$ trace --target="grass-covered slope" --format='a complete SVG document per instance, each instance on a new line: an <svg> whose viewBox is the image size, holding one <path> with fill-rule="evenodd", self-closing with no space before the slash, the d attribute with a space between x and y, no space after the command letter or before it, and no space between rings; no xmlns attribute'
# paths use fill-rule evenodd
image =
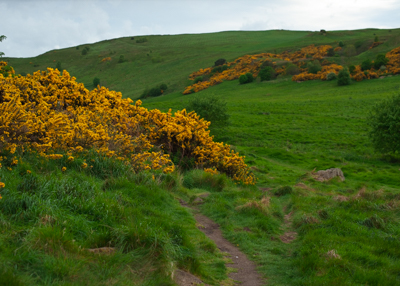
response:
<svg viewBox="0 0 400 286"><path fill-rule="evenodd" d="M194 94L182 95L191 72L210 66L219 58L230 60L250 53L294 50L312 44L331 44L342 40L351 50L336 59L341 65L358 64L366 58L374 59L377 53L385 53L400 45L399 30L368 30L319 33L280 31L250 32L229 32L201 35L151 36L142 44L128 38L93 44L85 57L81 55L82 47L49 52L34 59L11 59L10 64L15 67L17 73L34 71L60 61L66 69L90 86L93 77L109 78L107 85L124 92L124 97L138 97L145 88L167 83L171 88L164 96L143 100L143 107L174 111L183 109L194 96L214 96L226 101L231 124L224 129L212 130L216 141L224 141L246 157L246 161L258 178L257 187L239 187L220 174L214 175L196 169L180 175L150 174L135 175L124 173L123 168L102 161L96 156L92 158L99 167L80 171L82 161L62 172L69 156L59 161L47 161L32 154L21 155L22 161L10 171L4 162L0 174L1 182L10 182L1 191L2 198L1 230L4 277L18 276L14 280L42 285L51 284L77 284L86 277L85 271L94 271L93 284L124 283L133 277L138 285L159 285L172 283L169 275L172 263L201 277L209 284L222 285L226 271L214 246L200 235L191 216L179 206L174 197L193 202L199 195L205 203L198 207L219 224L227 237L256 262L270 285L399 285L400 213L400 168L398 155L386 156L375 153L368 137L367 116L373 105L384 98L400 91L399 76L352 83L340 88L335 81L310 81L298 83L284 76L276 80L240 85L237 80L225 82ZM316 171L335 167L342 169L346 179L320 182L313 178ZM96 256L85 249L105 246L115 248L116 253L110 256ZM116 63L120 52L137 49L136 60L130 60L128 52L123 53L128 62ZM286 245L281 237L290 232L297 233L297 238ZM78 258L88 262L82 271L75 268ZM369 50L377 34L382 44ZM113 57L106 70L107 62L100 61L107 56ZM122 170L114 174L100 175L111 170ZM51 241L58 241L57 247L51 247ZM140 268L143 261L152 266ZM67 65L70 54L71 70Z"/></svg>
<svg viewBox="0 0 400 286"><path fill-rule="evenodd" d="M258 178L258 187L265 191L240 193L230 190L210 195L201 209L222 226L227 236L257 262L271 285L395 285L399 283L400 211L400 166L398 156L384 156L375 152L368 137L367 117L372 107L381 100L399 92L399 76L390 76L385 78L352 83L342 88L335 82L311 81L299 83L291 81L290 77L267 82L256 82L240 86L238 81L225 82L192 95L171 94L167 96L145 100L143 104L149 108L184 108L194 96L208 97L213 95L226 102L232 124L223 131L214 132L217 139L230 143L246 157L246 163L250 165ZM342 182L335 179L325 182L316 181L313 177L315 171L341 167L346 179ZM298 232L297 239L289 244L283 244L279 238L287 232ZM282 196L275 194L279 189L286 186L292 188L292 192ZM195 186L193 194L205 192L205 187ZM287 224L285 214L291 218Z"/></svg>
<svg viewBox="0 0 400 286"><path fill-rule="evenodd" d="M15 69L17 74L22 73L31 73L51 67L55 68L59 61L62 68L67 70L88 88L92 87L95 76L101 80L101 84L113 90L121 91L125 97L138 98L146 88L151 88L166 82L168 86L168 92L181 91L189 84L188 79L189 74L202 68L212 66L217 59L222 58L231 61L243 55L265 52L278 53L289 50L293 51L312 44L318 45L323 44L337 45L341 40L347 47L347 51L337 60L339 64L359 64L366 58L374 59L377 53L385 53L398 46L400 42L400 29L389 30L366 29L351 31L334 31L323 34L318 32L277 30L246 32L238 31L190 35L163 35L147 36L147 41L142 43L136 43L141 37L130 37L110 40L58 50L54 50L33 58L5 58ZM367 50L373 42L376 35L383 44L373 49ZM85 47L89 47L87 54L81 55ZM125 62L117 63L123 54ZM101 61L109 57L111 61Z"/></svg>
<svg viewBox="0 0 400 286"><path fill-rule="evenodd" d="M84 158L69 161L67 155L58 159L45 159L35 153L20 154L20 163L15 167L3 157L0 179L7 184L1 189L0 214L0 285L174 285L171 274L178 268L194 273L208 283L218 286L226 277L226 269L221 255L213 242L209 240L197 228L192 215L179 204L175 194L186 194L179 174L167 175L160 173L143 173L134 175L123 163L97 155L96 151ZM85 159L91 164L91 168L81 168Z"/></svg>

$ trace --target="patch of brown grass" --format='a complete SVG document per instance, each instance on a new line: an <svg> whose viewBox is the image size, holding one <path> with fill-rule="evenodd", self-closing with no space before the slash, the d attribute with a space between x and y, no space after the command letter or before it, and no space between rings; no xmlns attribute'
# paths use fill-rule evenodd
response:
<svg viewBox="0 0 400 286"><path fill-rule="evenodd" d="M268 197L264 196L260 201L252 200L249 201L243 205L236 207L236 210L240 210L246 208L255 208L261 211L262 212L267 213L269 209L270 203L270 197Z"/></svg>

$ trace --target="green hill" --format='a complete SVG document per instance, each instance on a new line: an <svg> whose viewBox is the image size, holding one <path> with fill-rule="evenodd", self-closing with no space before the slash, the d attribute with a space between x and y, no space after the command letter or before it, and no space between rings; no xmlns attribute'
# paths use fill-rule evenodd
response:
<svg viewBox="0 0 400 286"><path fill-rule="evenodd" d="M188 84L188 74L203 68L212 66L217 59L224 58L230 61L244 55L265 52L280 52L288 50L292 51L313 44L329 44L337 46L338 42L342 41L348 46L356 46L355 52L349 50L350 56L336 59L340 63L359 63L367 57L374 58L376 53L385 53L400 45L400 29L387 30L371 29L350 31L334 31L323 34L316 32L276 30L268 31L244 32L224 32L207 34L146 36L147 41L142 43L136 41L145 37L130 37L108 40L92 44L51 51L33 58L3 58L19 73L30 73L50 67L56 68L57 62L80 82L84 83L87 88L93 87L93 80L96 76L101 80L101 84L113 90L122 92L125 97L138 98L145 89L164 83L169 86L168 93L183 91ZM377 34L384 43L373 50L367 50ZM85 47L90 48L86 55L81 55ZM123 54L125 62L117 63ZM106 57L111 57L111 61L101 62Z"/></svg>
<svg viewBox="0 0 400 286"><path fill-rule="evenodd" d="M99 77L105 86L123 93L124 97L138 99L144 90L165 82L169 87L165 95L143 100L143 107L173 112L187 107L192 99L215 97L226 102L231 125L221 128L210 128L215 140L226 142L243 155L258 179L256 187L236 185L225 177L194 170L168 175L157 173L130 174L123 165L92 155L94 169L81 169L82 159L78 160L63 173L61 169L68 161L44 161L29 153L20 154L24 163L9 171L12 161L3 161L0 177L7 187L1 190L0 245L4 281L13 279L16 285L105 285L110 284L131 285L174 285L170 275L178 267L199 276L210 285L231 285L227 277L229 261L197 228L191 212L182 208L178 201L194 202L200 197L199 210L216 221L223 230L224 236L246 253L258 266L270 285L399 285L400 253L400 160L397 154L383 156L375 152L368 137L367 116L373 106L382 99L400 92L399 76L353 82L347 86L338 86L336 81L313 80L299 83L286 76L270 81L240 85L238 80L227 81L194 94L182 95L184 88L191 83L188 79L189 74L202 68L211 67L217 59L222 58L232 61L241 56L255 53L293 51L309 45L329 44L336 47L341 40L345 44L342 55L330 59L341 65L357 64L400 46L400 29L390 30L366 29L354 31L310 32L291 31L225 32L209 34L165 36L147 36L147 42L137 43L138 37L117 39L49 52L34 58L24 59L7 59L18 73L30 73L48 66L55 67L57 62L91 90L93 77ZM340 167L346 180L334 179L322 182L315 179L317 171ZM116 254L98 257L86 249L111 247ZM384 43L369 50L376 36ZM85 56L81 54L85 46L91 47ZM118 63L119 55L124 55L125 62ZM25 175L29 168L33 175ZM295 240L287 239L294 233ZM108 56L112 60L102 62Z"/></svg>

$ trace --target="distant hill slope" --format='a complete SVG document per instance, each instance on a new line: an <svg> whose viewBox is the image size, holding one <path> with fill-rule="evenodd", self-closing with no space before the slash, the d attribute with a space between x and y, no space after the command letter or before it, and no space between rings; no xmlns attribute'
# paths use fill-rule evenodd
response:
<svg viewBox="0 0 400 286"><path fill-rule="evenodd" d="M364 59L369 57L374 58L376 53L385 53L400 45L400 29L387 30L375 29L365 29L350 31L334 31L325 33L304 31L289 31L281 30L259 31L233 31L203 34L163 35L128 37L103 41L97 43L57 50L53 50L33 58L4 58L15 69L16 73L30 73L50 67L55 68L58 63L79 81L84 83L89 89L93 87L93 80L96 76L101 80L101 84L111 89L122 92L124 97L138 98L146 88L150 88L165 82L169 88L167 92L183 91L189 82L188 78L189 74L199 69L212 66L217 59L224 58L229 61L243 55L264 52L281 52L285 50L294 50L312 44L326 44L337 45L340 40L348 47L343 57L337 58L339 64L359 63ZM373 43L376 35L383 44L369 51L368 46ZM90 49L83 55L85 47ZM124 61L119 63L122 54ZM147 41L139 43L145 37Z"/></svg>

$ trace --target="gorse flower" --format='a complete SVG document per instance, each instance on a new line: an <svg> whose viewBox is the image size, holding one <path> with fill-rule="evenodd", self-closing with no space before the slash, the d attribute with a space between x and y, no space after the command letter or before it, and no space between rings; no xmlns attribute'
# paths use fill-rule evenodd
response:
<svg viewBox="0 0 400 286"><path fill-rule="evenodd" d="M0 76L0 148L14 154L18 147L37 151L41 156L51 160L58 160L65 157L61 154L56 154L55 150L65 151L68 157L67 162L73 162L80 153L93 149L103 156L111 157L125 162L130 165L133 172L139 172L145 170L159 170L165 173L173 172L175 168L169 155L180 154L181 158L193 159L194 167L213 168L228 175L235 180L248 184L254 184L255 178L241 156L230 149L230 145L214 142L207 129L210 123L201 119L195 112L178 111L173 115L170 111L165 113L156 109L151 110L141 107L141 100L134 102L130 99L123 99L121 93L109 90L102 86L89 91L65 70L61 73L48 67L47 71L39 71L27 76ZM81 168L87 168L87 164L83 163ZM19 161L14 157L15 165ZM61 171L66 172L66 166Z"/></svg>
<svg viewBox="0 0 400 286"><path fill-rule="evenodd" d="M250 73L256 78L264 63L269 63L273 68L277 75L286 74L287 63L291 63L299 68L300 74L294 75L292 78L293 81L302 81L319 79L326 80L328 74L333 73L337 74L344 67L324 60L332 46L328 45L315 46L311 45L294 52L285 51L280 54L264 53L252 55L247 55L239 58L232 62L226 63L227 69L219 72L213 72L212 68L201 69L193 73L189 77L190 80L194 80L198 77L206 77L209 79L197 82L185 88L182 94L188 94L197 92L227 80L234 80L239 78L243 74ZM400 74L400 47L387 53L386 56L389 60L385 71L371 69L367 75L361 70L352 75L352 78L358 81L365 79L379 78L379 75L386 73ZM319 60L323 60L322 65L322 70L315 73L310 73L304 68L305 60L312 61ZM337 53L343 49L340 46L333 50ZM371 48L383 43L381 42L375 42ZM281 62L282 66L278 65L278 60Z"/></svg>

